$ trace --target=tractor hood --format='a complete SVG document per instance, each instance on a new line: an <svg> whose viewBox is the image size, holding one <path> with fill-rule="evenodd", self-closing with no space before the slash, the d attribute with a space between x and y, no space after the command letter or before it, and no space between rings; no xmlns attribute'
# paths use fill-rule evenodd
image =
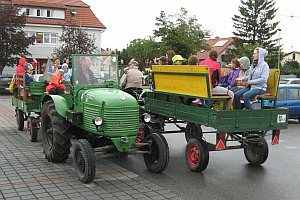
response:
<svg viewBox="0 0 300 200"><path fill-rule="evenodd" d="M83 92L79 98L79 102L80 101L84 104L88 104L97 106L106 107L124 107L122 106L131 107L138 107L138 105L137 101L134 97L129 94L118 89L112 88L97 88L93 89L90 89Z"/></svg>

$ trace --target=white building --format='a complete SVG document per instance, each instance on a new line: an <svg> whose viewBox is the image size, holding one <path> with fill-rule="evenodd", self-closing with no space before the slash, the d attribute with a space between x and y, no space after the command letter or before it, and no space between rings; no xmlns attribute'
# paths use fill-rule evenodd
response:
<svg viewBox="0 0 300 200"><path fill-rule="evenodd" d="M63 26L69 24L70 22L80 27L89 33L94 35L96 39L95 43L98 48L101 49L101 35L106 28L95 15L90 8L91 7L80 0L11 0L13 6L18 6L21 10L21 12L26 12L26 23L24 29L25 33L29 35L35 35L35 43L29 47L28 51L32 54L32 57L37 58L39 69L43 70L43 67L47 61L48 57L52 58L53 49L60 46L59 38L62 33Z"/></svg>

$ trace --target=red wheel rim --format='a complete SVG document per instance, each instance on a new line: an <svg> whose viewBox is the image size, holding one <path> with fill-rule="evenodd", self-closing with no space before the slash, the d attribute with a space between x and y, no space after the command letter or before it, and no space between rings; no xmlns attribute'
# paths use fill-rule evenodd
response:
<svg viewBox="0 0 300 200"><path fill-rule="evenodd" d="M200 157L199 150L196 145L192 144L191 143L188 147L188 151L187 155L188 153L187 157L188 163L191 167L195 167L198 166L199 160L200 162Z"/></svg>

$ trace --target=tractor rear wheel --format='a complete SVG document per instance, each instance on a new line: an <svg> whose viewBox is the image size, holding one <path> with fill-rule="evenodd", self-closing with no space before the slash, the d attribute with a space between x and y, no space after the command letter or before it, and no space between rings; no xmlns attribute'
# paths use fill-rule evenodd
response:
<svg viewBox="0 0 300 200"><path fill-rule="evenodd" d="M45 157L48 161L56 163L64 162L68 157L70 153L71 141L70 143L71 134L69 130L70 126L66 120L62 117L57 112L53 101L48 101L43 105L42 116L42 126L41 124L42 141Z"/></svg>

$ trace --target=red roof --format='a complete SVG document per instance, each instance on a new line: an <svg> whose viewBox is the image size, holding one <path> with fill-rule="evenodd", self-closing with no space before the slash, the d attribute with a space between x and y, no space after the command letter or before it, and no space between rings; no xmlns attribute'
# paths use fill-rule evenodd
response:
<svg viewBox="0 0 300 200"><path fill-rule="evenodd" d="M231 45L234 39L233 37L229 37L227 38L217 38L205 40L205 43L209 45L211 49L217 51L218 55L224 51L227 47ZM198 52L197 55L200 60L201 60L205 59L209 57L209 51L204 51L202 52ZM217 46L214 46L215 45Z"/></svg>
<svg viewBox="0 0 300 200"><path fill-rule="evenodd" d="M19 5L23 5L36 6L49 7L62 8L66 6L71 6L76 7L74 6L85 7L89 7L89 6L80 0L11 0L13 4Z"/></svg>
<svg viewBox="0 0 300 200"><path fill-rule="evenodd" d="M54 19L27 17L26 19L26 23L35 24L65 25L69 22L75 23L75 25L85 27L99 28L106 29L106 28L95 15L92 11L89 6L80 0L11 0L14 6L15 5L31 6L40 7L47 7L65 9L65 20L59 19ZM77 13L75 17L71 17L71 14L70 9L75 9Z"/></svg>

